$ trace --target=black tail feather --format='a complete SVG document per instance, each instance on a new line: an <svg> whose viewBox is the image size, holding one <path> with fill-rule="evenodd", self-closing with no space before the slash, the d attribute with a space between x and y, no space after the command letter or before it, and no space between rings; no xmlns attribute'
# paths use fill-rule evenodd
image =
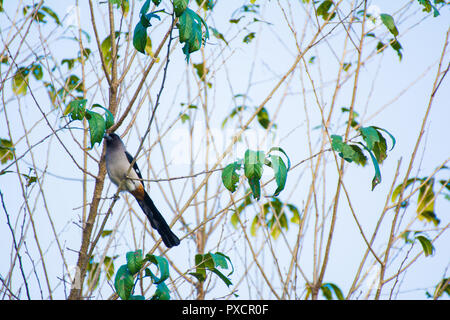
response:
<svg viewBox="0 0 450 320"><path fill-rule="evenodd" d="M148 218L150 222L152 227L157 230L160 235L165 246L169 248L176 246L180 244L180 240L171 230L164 218L158 210L149 196L146 192L143 201L138 200L139 204Z"/></svg>

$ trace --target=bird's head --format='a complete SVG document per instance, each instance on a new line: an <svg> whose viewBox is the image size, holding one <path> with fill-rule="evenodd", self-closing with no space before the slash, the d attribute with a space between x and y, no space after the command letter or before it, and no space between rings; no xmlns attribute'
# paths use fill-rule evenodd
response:
<svg viewBox="0 0 450 320"><path fill-rule="evenodd" d="M104 136L105 141L108 147L109 146L116 145L116 144L120 144L122 143L120 138L117 134L113 133L106 133Z"/></svg>

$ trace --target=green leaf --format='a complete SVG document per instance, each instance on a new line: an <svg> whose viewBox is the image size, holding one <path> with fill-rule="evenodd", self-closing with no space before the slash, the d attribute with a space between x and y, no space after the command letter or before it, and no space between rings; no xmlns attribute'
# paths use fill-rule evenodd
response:
<svg viewBox="0 0 450 320"><path fill-rule="evenodd" d="M286 157L287 161L287 171L291 170L290 169L291 165L290 159L285 151L280 147L273 147L269 149L268 153L270 153L274 151L280 152Z"/></svg>
<svg viewBox="0 0 450 320"><path fill-rule="evenodd" d="M234 268L230 258L226 255L220 252L216 252L215 254L211 253L211 255L214 261L215 265L215 266L219 266L224 269L228 269L228 262L229 262L232 268L231 272L228 275L228 276L232 274L234 272Z"/></svg>
<svg viewBox="0 0 450 320"><path fill-rule="evenodd" d="M170 300L170 292L167 286L164 282L162 282L157 285L157 288L154 295L152 296L151 300Z"/></svg>
<svg viewBox="0 0 450 320"><path fill-rule="evenodd" d="M107 72L110 72L112 64L112 50L111 35L108 35L102 42L100 47L102 55L104 58L107 70ZM119 36L121 32L116 31L115 36L116 40Z"/></svg>
<svg viewBox="0 0 450 320"><path fill-rule="evenodd" d="M376 126L371 126L374 128L378 130L380 130L388 134L392 141L392 146L389 150L389 151L393 150L394 146L395 148L396 141L395 137L388 131L387 130Z"/></svg>
<svg viewBox="0 0 450 320"><path fill-rule="evenodd" d="M365 146L364 144L360 143L369 154L372 160L372 162L374 167L375 173L374 177L372 181L372 191L373 191L377 184L381 183L381 174L377 160L370 149Z"/></svg>
<svg viewBox="0 0 450 320"><path fill-rule="evenodd" d="M251 225L250 229L250 233L252 236L256 236L256 232L257 230L261 225L261 223L258 214L254 216L254 218Z"/></svg>
<svg viewBox="0 0 450 320"><path fill-rule="evenodd" d="M153 275L150 270L150 274L151 276L153 281L157 284L161 283L168 279L170 275L169 270L169 265L167 259L163 257L155 255L149 254L146 255L146 260L156 265L160 273L160 277L159 278L154 275Z"/></svg>
<svg viewBox="0 0 450 320"><path fill-rule="evenodd" d="M222 181L224 185L229 191L234 192L235 192L237 187L237 183L239 182L239 175L236 171L241 169L241 165L237 161L228 165L223 169L222 174Z"/></svg>
<svg viewBox="0 0 450 320"><path fill-rule="evenodd" d="M288 230L288 221L284 209L284 205L279 199L274 197L273 200L268 202L263 205L263 213L262 215L266 221L267 226L270 231L272 237L276 240L281 233L282 229ZM261 226L260 218L261 214L255 216L252 226L254 235L256 233L256 229ZM298 216L298 211L296 207L292 205L286 204L286 207L292 209L295 215L296 210ZM271 216L267 221L267 217L270 212Z"/></svg>
<svg viewBox="0 0 450 320"><path fill-rule="evenodd" d="M99 263L95 263L92 259L88 262L87 268L86 269L88 274L87 279L87 284L93 288L94 289L98 286L100 278L100 274L96 279L96 275L99 265ZM95 280L95 283L92 282Z"/></svg>
<svg viewBox="0 0 450 320"><path fill-rule="evenodd" d="M206 270L204 275L203 272L190 272L187 274L189 274L193 276L200 282L204 282L206 278Z"/></svg>
<svg viewBox="0 0 450 320"><path fill-rule="evenodd" d="M106 124L105 120L102 115L99 114L95 112L87 110L85 114L86 119L88 120L89 126L90 136L91 148L93 148L96 142L97 143L101 143L103 137L106 130Z"/></svg>
<svg viewBox="0 0 450 320"><path fill-rule="evenodd" d="M255 199L259 200L261 195L260 180L262 176L263 170L263 166L265 158L265 155L263 151L258 151L246 150L244 157L244 172L249 184Z"/></svg>
<svg viewBox="0 0 450 320"><path fill-rule="evenodd" d="M227 117L223 120L222 124L222 128L224 128L226 124L229 119L233 119L235 115L239 112L241 112L247 109L247 106L240 105L240 106L235 107Z"/></svg>
<svg viewBox="0 0 450 320"><path fill-rule="evenodd" d="M394 21L393 17L391 15L382 13L380 16L381 20L383 23L394 37L397 37L399 33Z"/></svg>
<svg viewBox="0 0 450 320"><path fill-rule="evenodd" d="M413 243L414 241L415 240L411 240L409 237L412 231L408 230L405 231L400 234L401 238L406 242L404 243Z"/></svg>
<svg viewBox="0 0 450 320"><path fill-rule="evenodd" d="M134 286L134 280L132 275L128 269L127 265L122 265L117 272L115 277L114 286L116 292L120 298L124 300L128 300L130 296L132 290Z"/></svg>
<svg viewBox="0 0 450 320"><path fill-rule="evenodd" d="M178 25L179 31L179 39L180 43L187 42L191 38L195 24L195 21L192 15L188 12L187 13L182 15L179 19L179 27Z"/></svg>
<svg viewBox="0 0 450 320"><path fill-rule="evenodd" d="M187 114L180 114L180 118L182 123L184 123L190 119L190 116Z"/></svg>
<svg viewBox="0 0 450 320"><path fill-rule="evenodd" d="M422 11L425 12L431 12L432 9L433 11L433 17L437 17L440 14L437 8L432 4L430 0L418 0L419 3L424 7ZM437 3L437 1L434 2Z"/></svg>
<svg viewBox="0 0 450 320"><path fill-rule="evenodd" d="M208 27L205 21L196 13L192 9L186 8L179 18L178 26L179 32L179 39L180 43L185 43L183 48L183 52L186 56L186 60L189 61L190 53L194 52L200 49L201 46L204 41L209 38L209 34ZM205 35L203 38L202 29L202 24L205 28Z"/></svg>
<svg viewBox="0 0 450 320"><path fill-rule="evenodd" d="M212 32L214 37L216 37L218 39L223 41L227 46L228 44L228 43L224 37L225 36L216 29L210 26L209 28Z"/></svg>
<svg viewBox="0 0 450 320"><path fill-rule="evenodd" d="M141 52L141 53L145 54L145 49L147 41L147 29L140 23L142 22L138 22L134 30L133 41L133 45L137 51Z"/></svg>
<svg viewBox="0 0 450 320"><path fill-rule="evenodd" d="M382 53L380 52L384 51L385 47L385 45L382 41L378 41L376 48L377 49L377 53Z"/></svg>
<svg viewBox="0 0 450 320"><path fill-rule="evenodd" d="M197 74L198 75L200 80L204 81L205 80L205 76L209 73L209 69L205 67L204 63L201 63L197 64L193 64L193 66L196 70Z"/></svg>
<svg viewBox="0 0 450 320"><path fill-rule="evenodd" d="M121 4L120 3L120 7L122 11L124 17L127 17L129 12L129 8L130 4L129 5L129 0L123 0Z"/></svg>
<svg viewBox="0 0 450 320"><path fill-rule="evenodd" d="M13 77L12 86L13 93L16 95L26 95L27 91L27 84L29 77L30 70L26 67L19 67Z"/></svg>
<svg viewBox="0 0 450 320"><path fill-rule="evenodd" d="M156 6L160 6L158 5L160 4L162 0L152 0L152 1Z"/></svg>
<svg viewBox="0 0 450 320"><path fill-rule="evenodd" d="M338 286L333 283L324 283L321 287L322 292L324 296L327 300L331 300L333 299L332 294L333 291L337 299L340 300L344 300L344 297L342 292Z"/></svg>
<svg viewBox="0 0 450 320"><path fill-rule="evenodd" d="M380 164L386 159L387 155L386 153L387 149L386 141L384 137L377 131L377 133L379 137L379 142L375 143L373 150L375 156L379 164Z"/></svg>
<svg viewBox="0 0 450 320"><path fill-rule="evenodd" d="M255 177L253 178L248 179L248 183L252 191L253 197L254 198L258 201L261 197L261 185L259 180L260 178Z"/></svg>
<svg viewBox="0 0 450 320"><path fill-rule="evenodd" d="M427 183L422 183L428 179L428 177L420 178L409 178L405 183L405 189L412 184L417 181L424 186L419 187L419 194L417 202L418 204L416 211L418 215L419 220L425 220L432 223L436 226L441 222L437 217L434 211L435 198L435 194L433 190L434 184L434 179L430 179ZM398 184L393 192L391 199L392 202L395 202L399 195L401 191L403 184Z"/></svg>
<svg viewBox="0 0 450 320"><path fill-rule="evenodd" d="M152 18L158 18L156 19L160 20L159 14L158 16L155 12L150 12L150 13L143 15L141 15L140 20L141 24L146 28L150 27L151 26L151 22L150 22ZM164 10L159 10L161 11L156 11L159 12Z"/></svg>
<svg viewBox="0 0 450 320"><path fill-rule="evenodd" d="M394 190L392 194L391 201L394 202L395 202L399 195L401 191L403 184L404 183L400 184L394 189ZM405 191L407 187L413 183L413 182L422 180L423 179L413 178L409 178L405 183L405 189L404 187Z"/></svg>
<svg viewBox="0 0 450 320"><path fill-rule="evenodd" d="M415 237L415 239L419 241L422 246L425 256L429 256L433 254L434 250L435 250L430 240L424 236L420 235Z"/></svg>
<svg viewBox="0 0 450 320"><path fill-rule="evenodd" d="M110 280L111 280L114 274L115 269L114 267L113 258L109 257L110 256L105 256L104 261L104 266L106 273L107 279Z"/></svg>
<svg viewBox="0 0 450 320"><path fill-rule="evenodd" d="M65 81L65 85L69 92L74 90L78 92L83 92L83 84L81 80L78 76L74 75L70 75Z"/></svg>
<svg viewBox="0 0 450 320"><path fill-rule="evenodd" d="M140 13L140 15L144 15L148 12L150 5L150 0L146 0L141 8Z"/></svg>
<svg viewBox="0 0 450 320"><path fill-rule="evenodd" d="M131 274L135 274L139 272L143 266L144 262L144 260L142 256L142 250L136 250L138 251L134 251L128 252L126 253L127 267Z"/></svg>
<svg viewBox="0 0 450 320"><path fill-rule="evenodd" d="M445 180L439 180L439 182L441 185L447 189L447 191L450 191L450 182L449 182Z"/></svg>
<svg viewBox="0 0 450 320"><path fill-rule="evenodd" d="M84 118L86 110L86 105L87 101L86 99L83 99L79 100L72 100L67 106L63 114L65 115L69 115L70 119L73 120L81 120Z"/></svg>
<svg viewBox="0 0 450 320"><path fill-rule="evenodd" d="M60 20L58 16L53 10L48 7L44 6L42 6L41 9L43 11L53 19L57 25L61 25L61 24Z"/></svg>
<svg viewBox="0 0 450 320"><path fill-rule="evenodd" d="M121 4L122 2L122 0L109 0L110 3L114 5L114 4L117 5L118 8Z"/></svg>
<svg viewBox="0 0 450 320"><path fill-rule="evenodd" d="M433 213L432 215L428 215L428 216L432 217L434 214L434 212L435 194L433 190L434 183L434 179L430 179L430 180L421 187L420 187L419 191L417 211L419 219L421 220L427 217L427 212L428 213Z"/></svg>
<svg viewBox="0 0 450 320"><path fill-rule="evenodd" d="M329 19L330 20L334 18L336 13L335 12L330 16L329 10L333 4L333 1L327 0L321 3L317 9L317 15L322 17L325 20Z"/></svg>
<svg viewBox="0 0 450 320"><path fill-rule="evenodd" d="M401 45L397 40L391 39L390 44L392 48L396 51L400 61L401 61L403 56L402 53L402 49L403 49Z"/></svg>
<svg viewBox="0 0 450 320"><path fill-rule="evenodd" d="M295 205L291 204L285 204L292 213L293 214L290 220L291 222L296 224L300 224L300 220L301 220L300 214L298 209Z"/></svg>
<svg viewBox="0 0 450 320"><path fill-rule="evenodd" d="M160 58L158 57L155 58L155 55L153 51L152 50L152 42L150 37L148 35L147 38L145 48L145 53L155 59L155 61L157 64L160 60Z"/></svg>
<svg viewBox="0 0 450 320"><path fill-rule="evenodd" d="M267 111L264 107L258 112L257 117L257 119L260 124L264 129L268 129L270 122L269 116Z"/></svg>
<svg viewBox="0 0 450 320"><path fill-rule="evenodd" d="M217 253L209 253L209 254L213 260L214 264L214 267L208 269L211 271L217 275L218 275L221 280L224 281L227 286L230 286L232 283L230 279L228 277L234 272L234 268L230 258L226 255L220 252L215 252ZM217 267L219 267L223 269L229 269L228 262L230 263L231 267L232 270L227 274L227 276L223 275L218 269L217 271Z"/></svg>
<svg viewBox="0 0 450 320"><path fill-rule="evenodd" d="M10 160L13 160L14 158L14 152L13 154L14 149L13 145L11 141L6 139L0 139L0 160L1 164L5 164L6 163Z"/></svg>
<svg viewBox="0 0 450 320"><path fill-rule="evenodd" d="M344 63L343 66L343 70L347 72L351 66L353 64L351 63Z"/></svg>
<svg viewBox="0 0 450 320"><path fill-rule="evenodd" d="M353 149L354 153L353 158L355 162L356 163L362 166L365 166L367 162L367 158L363 153L360 147L356 145L353 144L349 146Z"/></svg>
<svg viewBox="0 0 450 320"><path fill-rule="evenodd" d="M128 300L145 300L145 297L141 295L134 295L130 296Z"/></svg>
<svg viewBox="0 0 450 320"><path fill-rule="evenodd" d="M277 198L273 198L273 200L264 204L263 209L263 214L272 237L276 240L281 233L282 229L288 230L288 221L284 210L283 209L283 203ZM272 215L268 221L267 216L270 212ZM258 220L258 224L254 227L260 227L259 219ZM257 216L255 218L259 217Z"/></svg>
<svg viewBox="0 0 450 320"><path fill-rule="evenodd" d="M206 280L206 269L204 261L204 256L201 254L196 254L195 257L196 272L188 273L196 277L199 282L202 282Z"/></svg>
<svg viewBox="0 0 450 320"><path fill-rule="evenodd" d="M354 148L347 144L343 142L343 140L342 136L336 135L331 135L332 143L331 142L332 148L333 150L337 151L340 157L349 162L353 162L354 161L358 163L360 163L362 160L360 155Z"/></svg>
<svg viewBox="0 0 450 320"><path fill-rule="evenodd" d="M22 174L22 176L24 176L26 178L27 182L26 187L29 187L30 186L37 181L37 177L35 176L31 176L26 174Z"/></svg>
<svg viewBox="0 0 450 320"><path fill-rule="evenodd" d="M220 271L215 268L214 268L210 270L212 272L218 276L227 286L228 287L233 284L232 283L231 280L220 272Z"/></svg>
<svg viewBox="0 0 450 320"><path fill-rule="evenodd" d="M92 108L98 107L104 110L105 112L105 123L106 129L109 129L114 123L114 117L112 113L110 111L99 104L93 104Z"/></svg>
<svg viewBox="0 0 450 320"><path fill-rule="evenodd" d="M433 297L438 298L442 296L445 292L449 297L450 295L450 278L445 278L441 280L436 287Z"/></svg>
<svg viewBox="0 0 450 320"><path fill-rule="evenodd" d="M253 197L257 200L259 200L261 196L261 190L260 183L260 179L256 178L250 178L252 179L248 179L248 182L250 187L252 191Z"/></svg>
<svg viewBox="0 0 450 320"><path fill-rule="evenodd" d="M231 19L230 18L229 23L235 24L238 24L243 17L244 19L244 16L242 16L236 19Z"/></svg>
<svg viewBox="0 0 450 320"><path fill-rule="evenodd" d="M173 0L173 3L174 11L177 17L179 17L184 13L187 8L189 1L190 0Z"/></svg>
<svg viewBox="0 0 450 320"><path fill-rule="evenodd" d="M331 135L332 142L331 140L332 149L336 151L340 152L342 147L343 141L343 140L342 136L336 135Z"/></svg>
<svg viewBox="0 0 450 320"><path fill-rule="evenodd" d="M61 61L61 65L67 64L67 67L69 71L74 68L75 62L77 60L73 59L64 59Z"/></svg>
<svg viewBox="0 0 450 320"><path fill-rule="evenodd" d="M233 268L230 258L221 252L211 253L210 252L205 254L196 254L195 259L196 268L196 272L188 273L197 278L198 281L203 282L206 280L206 271L207 269L215 274L228 286L232 284L231 280L215 267L219 267L224 269L228 269L227 259ZM234 267L231 272L228 275L228 276L232 274L234 270Z"/></svg>
<svg viewBox="0 0 450 320"><path fill-rule="evenodd" d="M196 0L196 2L200 7L202 4L202 8L206 11L207 10L212 10L214 6L214 1L212 0Z"/></svg>
<svg viewBox="0 0 450 320"><path fill-rule="evenodd" d="M37 80L41 80L43 77L43 73L42 66L39 64L34 64L31 68L31 72L35 78Z"/></svg>
<svg viewBox="0 0 450 320"><path fill-rule="evenodd" d="M263 151L253 151L248 149L245 153L244 158L244 170L245 176L249 179L253 178L257 178L258 180L262 177L264 160L265 160L265 155Z"/></svg>
<svg viewBox="0 0 450 320"><path fill-rule="evenodd" d="M111 235L113 231L114 230L104 230L103 232L102 230L101 237L104 238Z"/></svg>
<svg viewBox="0 0 450 320"><path fill-rule="evenodd" d="M256 34L254 33L256 32L250 32L250 33L246 35L243 39L243 42L247 44L248 44L254 39Z"/></svg>
<svg viewBox="0 0 450 320"><path fill-rule="evenodd" d="M428 222L432 222L435 226L438 226L440 222L440 218L439 220L436 215L433 211L427 211L420 213L418 217L420 221L424 219L428 221Z"/></svg>
<svg viewBox="0 0 450 320"><path fill-rule="evenodd" d="M32 11L31 15L33 19L34 20L40 23L47 23L47 21L45 19L45 14L41 11L35 11L36 7L37 9L38 4L37 3L32 6L33 5L28 5L24 6L23 11L22 9L24 17L26 14L27 16L28 11Z"/></svg>
<svg viewBox="0 0 450 320"><path fill-rule="evenodd" d="M353 110L351 119L352 118L350 126L351 125L354 129L357 125L358 126L359 123L355 120L359 115L356 111ZM341 110L343 113L348 112L350 113L350 109L345 107L342 107ZM346 125L348 122L347 120Z"/></svg>
<svg viewBox="0 0 450 320"><path fill-rule="evenodd" d="M239 222L239 213L238 213L235 211L231 216L230 221L234 228L236 229Z"/></svg>
<svg viewBox="0 0 450 320"><path fill-rule="evenodd" d="M358 130L361 132L363 138L366 142L369 149L372 150L377 160L380 164L385 160L387 156L386 152L387 150L387 146L386 141L382 134L379 132L380 130L386 132L391 137L393 144L391 151L395 144L395 139L389 132L384 129L376 127L371 126L367 127L362 127Z"/></svg>
<svg viewBox="0 0 450 320"><path fill-rule="evenodd" d="M273 196L277 196L285 187L286 182L287 178L287 168L284 162L280 156L274 155L270 155L271 166L274 171L274 174L277 185L277 188Z"/></svg>
<svg viewBox="0 0 450 320"><path fill-rule="evenodd" d="M377 131L374 127L368 126L370 127L362 127L358 130L361 132L363 138L366 142L367 143L367 147L371 150L375 149L374 148L375 143L379 142L379 136Z"/></svg>

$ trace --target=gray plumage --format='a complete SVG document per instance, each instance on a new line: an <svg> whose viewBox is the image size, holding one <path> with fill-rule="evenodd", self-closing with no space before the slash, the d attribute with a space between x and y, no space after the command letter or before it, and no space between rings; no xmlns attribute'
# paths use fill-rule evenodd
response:
<svg viewBox="0 0 450 320"><path fill-rule="evenodd" d="M142 179L142 175L135 161L132 169L128 172L129 167L133 160L133 157L127 151L122 141L118 135L113 134L105 134L106 148L105 158L108 175L114 184L121 187L121 190L130 192L135 198L150 222L152 227L158 231L164 243L168 248L179 245L180 241L176 235L171 231L169 226L145 190L143 181L137 179Z"/></svg>

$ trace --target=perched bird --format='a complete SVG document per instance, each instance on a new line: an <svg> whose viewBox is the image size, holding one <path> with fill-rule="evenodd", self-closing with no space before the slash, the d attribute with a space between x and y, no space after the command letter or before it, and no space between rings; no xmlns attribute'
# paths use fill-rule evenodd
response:
<svg viewBox="0 0 450 320"><path fill-rule="evenodd" d="M142 176L140 171L136 162L134 164L132 169L127 173L131 163L133 162L133 156L127 152L124 144L117 134L112 133L105 134L104 138L106 143L106 151L105 158L108 175L111 181L116 185L121 187L121 191L128 191L133 195L145 214L148 218L152 227L158 231L164 243L168 248L179 245L180 240L170 229L164 218L158 210L144 188L144 184L142 180Z"/></svg>

